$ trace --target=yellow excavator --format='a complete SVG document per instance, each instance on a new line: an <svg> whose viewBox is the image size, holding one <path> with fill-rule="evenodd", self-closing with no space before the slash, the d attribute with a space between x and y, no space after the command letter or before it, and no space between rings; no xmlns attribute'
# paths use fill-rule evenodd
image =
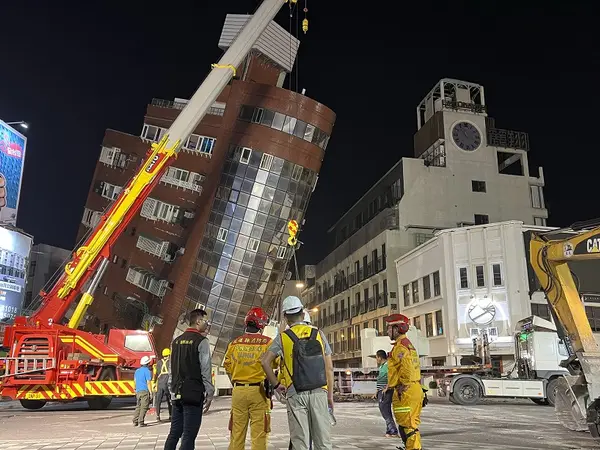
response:
<svg viewBox="0 0 600 450"><path fill-rule="evenodd" d="M589 430L594 438L600 442L600 348L593 334L577 284L577 278L569 267L570 262L600 259L600 219L575 223L570 228L532 234L530 245L530 262L549 303L559 331L569 350L569 357L561 363L571 373L559 379L556 390L555 409L558 419L562 425L571 430L580 431Z"/></svg>

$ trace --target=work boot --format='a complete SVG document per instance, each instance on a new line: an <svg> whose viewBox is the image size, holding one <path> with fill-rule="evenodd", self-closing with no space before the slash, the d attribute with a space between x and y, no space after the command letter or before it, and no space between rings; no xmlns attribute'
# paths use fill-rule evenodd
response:
<svg viewBox="0 0 600 450"><path fill-rule="evenodd" d="M140 423L139 426L140 427L147 427L148 425L144 423Z"/></svg>

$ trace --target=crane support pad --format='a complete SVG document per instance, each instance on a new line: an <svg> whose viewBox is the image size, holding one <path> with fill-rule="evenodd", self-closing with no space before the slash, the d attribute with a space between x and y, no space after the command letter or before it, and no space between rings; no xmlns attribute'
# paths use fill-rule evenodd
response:
<svg viewBox="0 0 600 450"><path fill-rule="evenodd" d="M91 396L135 396L135 384L132 379L131 381L102 381L79 383L61 384L55 387L46 385L23 385L17 392L16 399L45 400L49 401L56 400L68 400Z"/></svg>

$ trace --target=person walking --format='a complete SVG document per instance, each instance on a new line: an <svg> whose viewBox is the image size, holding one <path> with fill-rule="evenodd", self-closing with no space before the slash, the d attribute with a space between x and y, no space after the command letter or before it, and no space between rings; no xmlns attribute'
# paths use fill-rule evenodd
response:
<svg viewBox="0 0 600 450"><path fill-rule="evenodd" d="M161 406L163 398L166 398L169 415L169 419L172 415L172 409L171 398L168 385L170 365L170 361L169 359L171 352L169 348L162 349L162 357L155 366L154 375L154 380L156 387L155 405L154 406L156 413L156 418L158 422L161 422Z"/></svg>
<svg viewBox="0 0 600 450"><path fill-rule="evenodd" d="M282 310L289 328L275 338L261 360L262 365L268 380L281 393L286 393L291 447L295 450L308 450L312 438L312 449L317 450L331 450L331 414L334 408L333 397L333 365L331 357L331 349L323 333L315 327L308 325L304 322L304 310L301 300L293 295L283 299ZM282 359L282 382L278 381L271 366L278 356Z"/></svg>
<svg viewBox="0 0 600 450"><path fill-rule="evenodd" d="M175 450L180 439L181 443L180 450L195 450L195 441L201 425L202 415L208 411L214 394L214 387L212 383L212 368L209 342L206 337L210 324L206 311L202 309L194 309L189 315L189 328L172 342L171 349L171 370L169 376L169 385L173 401L170 431L165 443L164 450Z"/></svg>
<svg viewBox="0 0 600 450"><path fill-rule="evenodd" d="M420 416L424 399L424 394L421 384L420 362L418 353L406 335L409 329L409 319L401 314L394 314L386 318L388 335L394 344L388 360L388 389L393 391L392 408L398 427L400 435L404 443L406 450L422 450L421 437L418 427L421 421Z"/></svg>
<svg viewBox="0 0 600 450"><path fill-rule="evenodd" d="M245 318L245 333L231 342L228 347L224 361L224 367L233 385L232 402L229 426L231 434L229 450L244 450L248 426L250 421L251 450L267 450L267 437L270 430L270 420L271 402L266 393L265 376L260 360L261 356L265 353L273 339L261 334L269 319L263 308L255 307L250 309Z"/></svg>
<svg viewBox="0 0 600 450"><path fill-rule="evenodd" d="M148 366L150 365L152 359L148 356L143 356L140 361L141 367L136 370L134 374L134 379L136 395L136 407L134 412L133 421L133 426L145 427L145 416L149 409L152 389L151 388L152 374Z"/></svg>
<svg viewBox="0 0 600 450"><path fill-rule="evenodd" d="M391 410L393 394L393 390L388 389L388 360L387 353L383 350L378 350L376 353L376 360L379 367L378 375L376 383L376 395L380 412L386 423L386 428L385 437L398 437L398 430Z"/></svg>

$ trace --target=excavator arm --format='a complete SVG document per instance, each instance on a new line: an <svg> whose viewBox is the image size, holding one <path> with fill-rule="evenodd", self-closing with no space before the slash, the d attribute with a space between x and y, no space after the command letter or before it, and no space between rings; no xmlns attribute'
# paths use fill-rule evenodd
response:
<svg viewBox="0 0 600 450"><path fill-rule="evenodd" d="M562 326L569 341L571 353L570 357L562 363L572 375L560 380L557 388L555 406L558 418L565 427L574 430L589 429L594 437L600 440L600 349L595 339L576 283L569 266L570 262L600 259L600 220L576 223L568 230L555 230L545 233L533 233L530 244L530 262L556 318ZM560 232L573 235L565 239L552 239Z"/></svg>

